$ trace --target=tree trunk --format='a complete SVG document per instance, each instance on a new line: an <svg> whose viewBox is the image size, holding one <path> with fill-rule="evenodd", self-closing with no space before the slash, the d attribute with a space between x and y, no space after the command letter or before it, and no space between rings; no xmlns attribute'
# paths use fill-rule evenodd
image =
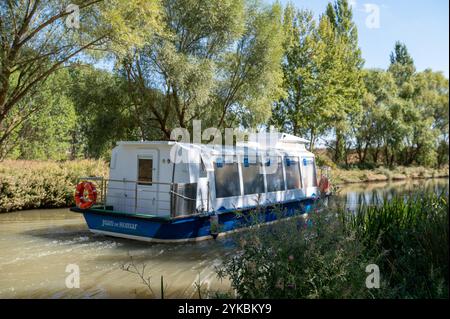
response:
<svg viewBox="0 0 450 319"><path fill-rule="evenodd" d="M344 148L344 139L343 135L341 131L336 129L336 142L335 149L334 160L336 164L341 164L344 158L345 149Z"/></svg>

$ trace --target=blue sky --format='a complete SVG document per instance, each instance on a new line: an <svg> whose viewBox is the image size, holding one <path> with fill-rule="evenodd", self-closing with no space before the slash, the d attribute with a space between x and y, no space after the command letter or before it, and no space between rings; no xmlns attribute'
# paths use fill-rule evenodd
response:
<svg viewBox="0 0 450 319"><path fill-rule="evenodd" d="M449 0L442 0L353 0L354 15L354 19L358 27L360 45L365 61L365 68L387 68L389 64L389 56L397 40L405 43L414 60L418 72L430 67L435 71L442 71L448 79L449 70ZM328 0L280 0L284 6L289 2L293 3L296 7L308 9L314 12L317 17L325 11ZM376 11L370 4L376 5L379 11L379 23L377 26ZM367 4L372 12L366 12ZM264 2L269 3L274 1L267 0ZM365 23L369 18L369 24Z"/></svg>

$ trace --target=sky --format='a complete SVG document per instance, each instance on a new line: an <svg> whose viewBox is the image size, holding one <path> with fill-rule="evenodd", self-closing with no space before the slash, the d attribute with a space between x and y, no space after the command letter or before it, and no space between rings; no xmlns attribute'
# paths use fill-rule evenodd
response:
<svg viewBox="0 0 450 319"><path fill-rule="evenodd" d="M359 40L366 68L387 68L389 64L389 57L396 41L400 41L406 44L407 48L414 60L417 70L422 71L430 67L433 71L442 71L448 79L449 75L449 0L349 0L353 7L354 15L354 20L358 28ZM284 5L291 1L297 8L311 10L317 17L324 12L329 0L279 0ZM275 1L266 0L267 4Z"/></svg>

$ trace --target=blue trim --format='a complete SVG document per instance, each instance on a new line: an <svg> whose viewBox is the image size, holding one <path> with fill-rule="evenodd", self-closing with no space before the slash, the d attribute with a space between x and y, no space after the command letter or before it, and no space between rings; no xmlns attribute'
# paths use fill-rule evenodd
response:
<svg viewBox="0 0 450 319"><path fill-rule="evenodd" d="M99 210L85 210L83 214L88 226L92 230L96 230L127 235L143 237L162 240L188 240L211 235L210 228L211 224L209 215L198 215L168 220L160 220L153 218L143 218L140 216L121 214ZM267 207L262 207L261 213L257 215L259 222L269 222L278 219L277 215L281 213L281 218L289 217L306 213L311 209L315 199L313 198L308 198L300 201L294 201ZM248 226L254 223L253 216L249 213L254 209L246 209L237 213L236 210L230 211L222 211L217 213L219 232L225 232Z"/></svg>

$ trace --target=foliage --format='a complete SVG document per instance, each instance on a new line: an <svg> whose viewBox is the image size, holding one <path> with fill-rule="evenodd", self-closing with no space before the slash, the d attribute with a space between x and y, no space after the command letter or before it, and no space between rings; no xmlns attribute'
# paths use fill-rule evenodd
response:
<svg viewBox="0 0 450 319"><path fill-rule="evenodd" d="M352 232L356 231L356 238L366 243L367 247L375 247L374 251L384 251L384 257L379 260L381 272L388 278L391 289L385 297L420 298L439 298L448 297L448 228L449 224L448 213L448 194L420 193L412 196L406 201L402 198L394 198L391 202L384 199L384 203L380 206L360 206L359 211L353 216L342 211L341 215L348 231Z"/></svg>
<svg viewBox="0 0 450 319"><path fill-rule="evenodd" d="M5 154L9 153L9 158L45 160L60 160L65 159L71 156L72 137L74 133L77 120L77 116L73 102L67 91L67 86L70 82L69 72L63 69L56 73L52 74L41 88L32 99L25 98L16 104L5 119L5 123L13 123L19 115L30 109L35 110L28 117L18 124L16 128L11 134L9 139L5 141L3 149Z"/></svg>
<svg viewBox="0 0 450 319"><path fill-rule="evenodd" d="M66 21L70 13L63 2L21 0L0 3L0 160L5 158L62 160L78 158L108 158L114 143L119 140L143 140L170 139L173 128L192 129L192 120L201 120L204 127L251 129L264 128L270 123L283 131L308 138L311 151L323 139L334 164L329 166L368 168L406 166L444 167L448 162L449 137L448 130L448 81L442 73L429 70L418 72L406 46L400 42L396 42L390 57L391 64L387 70L363 69L363 61L358 43L358 32L348 0L331 1L317 19L308 10L298 10L290 3L283 9L280 4L266 5L258 0L154 0L72 1L80 7L80 29L69 28Z"/></svg>
<svg viewBox="0 0 450 319"><path fill-rule="evenodd" d="M439 195L420 195L407 199L397 198L380 206L362 206L355 215L343 210L336 214L332 210L310 211L307 217L280 221L275 224L254 227L251 232L244 232L236 235L239 251L235 256L230 256L221 267L217 269L219 278L228 277L240 298L448 298L448 194ZM365 270L368 264L377 264L380 268L381 280L379 289L367 289L365 285L367 274Z"/></svg>
<svg viewBox="0 0 450 319"><path fill-rule="evenodd" d="M349 129L348 119L360 112L360 97L363 91L361 72L362 64L361 53L357 43L357 32L356 27L352 21L352 14L347 2L338 0L333 7L330 3L327 9L327 14L322 16L317 24L314 20L312 13L307 11L295 11L292 5L288 5L284 12L285 52L285 57L283 61L284 81L284 88L287 95L274 105L272 122L281 128L294 134L306 134L310 139L310 149L314 149L315 143L318 137L330 132L330 128L334 127L338 138ZM335 147L335 161L338 153L344 149ZM341 146L342 138L336 146Z"/></svg>
<svg viewBox="0 0 450 319"><path fill-rule="evenodd" d="M125 80L121 77L111 73L93 68L88 66L84 66L77 69L71 70L71 78L67 84L67 93L73 102L77 116L76 134L74 135L73 148L77 148L77 153L81 153L87 158L109 158L111 150L119 140L136 140L142 138L145 126L140 120L143 118L138 114L143 114L131 101L127 94L127 85Z"/></svg>
<svg viewBox="0 0 450 319"><path fill-rule="evenodd" d="M370 261L362 254L363 246L355 240L353 235L347 235L336 217L330 214L326 215L315 210L306 217L294 220L282 221L275 224L264 226L239 234L238 241L239 253L229 258L218 271L219 277L229 277L232 285L240 298L350 298L369 296L364 286L365 273L364 268Z"/></svg>
<svg viewBox="0 0 450 319"><path fill-rule="evenodd" d="M21 0L17 1L0 1L0 128L0 159L5 151L5 145L19 125L44 106L36 103L29 103L40 90L48 78L58 70L74 63L76 58L89 51L96 57L101 50L117 52L131 41L138 43L142 35L142 26L148 36L148 30L158 29L159 6L158 1L124 0L105 1L81 0L71 2L72 7L65 1L48 0L44 1ZM79 16L79 23L70 24L74 14ZM17 112L17 107L22 108L22 112Z"/></svg>
<svg viewBox="0 0 450 319"><path fill-rule="evenodd" d="M123 64L122 71L127 77L130 88L130 95L135 104L149 111L151 123L159 128L160 138L169 139L172 129L176 127L190 128L192 120L197 119L219 128L224 126L226 122L236 121L236 116L249 124L263 122L270 114L270 105L279 93L279 85L281 81L280 62L282 52L281 43L282 39L280 22L281 18L279 5L274 5L269 8L262 8L257 2L237 0L218 1L180 0L168 0L163 2L165 14L164 21L165 34L156 36L155 40L147 41L143 47L135 50L132 54L121 57Z"/></svg>
<svg viewBox="0 0 450 319"><path fill-rule="evenodd" d="M44 162L36 161L13 161L7 160L0 163L0 212L6 212L16 210L39 208L47 208L66 207L74 205L74 194L76 179L81 176L102 176L107 177L108 171L108 167L103 161L87 160L77 161L55 162L48 161Z"/></svg>

